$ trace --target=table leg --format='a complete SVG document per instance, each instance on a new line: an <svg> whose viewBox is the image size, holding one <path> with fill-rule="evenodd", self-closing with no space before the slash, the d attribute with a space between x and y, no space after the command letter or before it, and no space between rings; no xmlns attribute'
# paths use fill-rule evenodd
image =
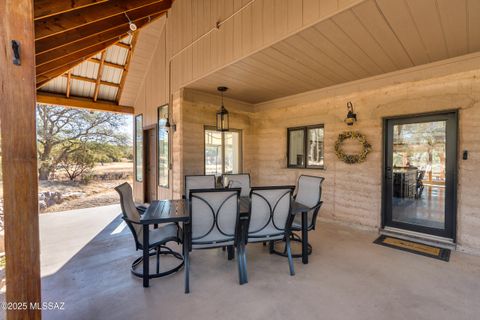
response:
<svg viewBox="0 0 480 320"><path fill-rule="evenodd" d="M149 288L149 225L144 223L143 228L143 279L143 287L147 288L148 286Z"/></svg>
<svg viewBox="0 0 480 320"><path fill-rule="evenodd" d="M303 264L308 264L308 224L307 226L308 220L308 211L304 211L303 213L302 211L302 260Z"/></svg>
<svg viewBox="0 0 480 320"><path fill-rule="evenodd" d="M184 223L183 226L183 247L184 269L184 278L185 294L187 294L190 292L189 283L189 266L190 268L189 259L189 250L190 252L189 244L190 246L189 238L189 223Z"/></svg>

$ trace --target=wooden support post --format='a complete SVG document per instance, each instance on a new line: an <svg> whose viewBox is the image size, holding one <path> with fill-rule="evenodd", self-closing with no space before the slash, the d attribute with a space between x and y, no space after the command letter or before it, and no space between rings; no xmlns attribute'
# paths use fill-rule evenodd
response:
<svg viewBox="0 0 480 320"><path fill-rule="evenodd" d="M1 0L0 5L1 18L0 25L0 90L1 104L0 111L2 154L5 242L6 262L6 301L20 305L25 304L26 308L7 309L7 319L41 319L41 309L31 308L31 304L39 303L41 298L40 256L39 251L39 231L37 169L35 114L35 63L33 9L33 0ZM14 54L12 48L12 39L19 43L19 64L13 64Z"/></svg>

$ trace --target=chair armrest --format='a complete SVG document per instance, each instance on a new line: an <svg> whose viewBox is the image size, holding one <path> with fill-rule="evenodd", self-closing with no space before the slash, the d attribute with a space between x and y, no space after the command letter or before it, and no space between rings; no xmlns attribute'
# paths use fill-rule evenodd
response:
<svg viewBox="0 0 480 320"><path fill-rule="evenodd" d="M139 225L142 225L142 223L135 221L129 219L125 217L122 217L122 218L125 222Z"/></svg>

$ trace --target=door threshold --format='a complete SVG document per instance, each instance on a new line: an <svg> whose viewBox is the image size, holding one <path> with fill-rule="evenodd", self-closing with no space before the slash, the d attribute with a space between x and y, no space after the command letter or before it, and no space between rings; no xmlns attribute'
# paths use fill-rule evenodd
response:
<svg viewBox="0 0 480 320"><path fill-rule="evenodd" d="M380 234L398 238L405 240L413 241L428 245L435 246L446 249L455 250L456 248L456 244L453 239L436 236L402 229L390 227L386 227L379 230Z"/></svg>

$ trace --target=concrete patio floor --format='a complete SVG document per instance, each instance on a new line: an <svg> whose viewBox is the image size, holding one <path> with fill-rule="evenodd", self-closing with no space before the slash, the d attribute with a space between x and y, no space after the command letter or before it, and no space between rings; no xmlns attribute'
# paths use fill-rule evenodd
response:
<svg viewBox="0 0 480 320"><path fill-rule="evenodd" d="M249 283L240 287L238 282L236 261L227 261L226 253L218 249L193 252L191 256L191 294L183 294L183 271L165 278L151 280L151 288L143 289L141 280L129 274L130 264L141 252L135 252L130 230L122 227L119 206L105 207L42 215L40 219L42 272L42 301L65 302L65 311L43 311L44 319L253 319L478 319L480 314L480 257L453 252L449 263L372 244L377 236L376 232L358 230L332 223L320 222L316 231L309 234L314 250L308 265L295 261L296 276L289 276L287 259L269 254L267 248L260 245L248 245L247 252Z"/></svg>

